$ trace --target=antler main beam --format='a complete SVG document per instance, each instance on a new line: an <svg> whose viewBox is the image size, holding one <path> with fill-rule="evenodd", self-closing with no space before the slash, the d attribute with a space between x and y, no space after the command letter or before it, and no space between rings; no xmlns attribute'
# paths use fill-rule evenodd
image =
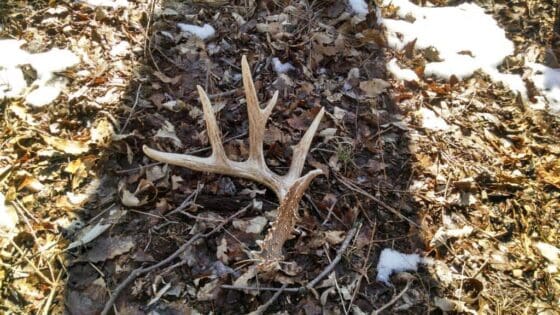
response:
<svg viewBox="0 0 560 315"><path fill-rule="evenodd" d="M274 191L280 202L277 219L262 243L261 248L262 257L267 260L282 260L282 246L289 237L296 223L299 203L311 180L322 173L321 169L316 169L301 177L301 175L308 152L314 136L324 113L324 108L321 109L300 141L293 149L292 163L287 174L282 176L271 171L266 164L263 151L263 141L266 124L278 98L277 90L264 109L260 107L247 59L243 55L242 60L242 74L247 106L249 122L249 156L247 160L242 162L233 161L227 158L221 140L221 134L209 99L205 91L199 85L197 88L202 106L212 153L210 157L199 157L191 155L163 152L144 146L143 150L146 155L155 160L195 170L245 178L265 185Z"/></svg>

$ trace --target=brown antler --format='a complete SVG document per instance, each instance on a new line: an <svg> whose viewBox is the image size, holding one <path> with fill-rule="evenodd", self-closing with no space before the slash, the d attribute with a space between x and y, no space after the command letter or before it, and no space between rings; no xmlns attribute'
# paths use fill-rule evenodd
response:
<svg viewBox="0 0 560 315"><path fill-rule="evenodd" d="M282 259L282 249L283 245L293 231L297 218L297 210L303 194L314 177L323 173L320 169L316 169L301 177L307 153L324 112L322 107L301 140L293 149L292 163L287 174L282 176L271 171L266 164L263 153L263 138L267 121L277 101L278 95L277 91L264 109L260 108L250 70L245 56L242 56L242 72L244 88L246 96L249 124L249 158L243 162L239 162L228 159L221 143L221 135L209 98L201 87L197 86L198 91L202 105L212 151L211 156L203 158L190 155L162 152L144 146L143 150L146 155L155 160L188 168L194 170L221 174L245 178L264 184L275 192L280 202L278 210L278 216L261 245L260 257L268 261L278 261Z"/></svg>

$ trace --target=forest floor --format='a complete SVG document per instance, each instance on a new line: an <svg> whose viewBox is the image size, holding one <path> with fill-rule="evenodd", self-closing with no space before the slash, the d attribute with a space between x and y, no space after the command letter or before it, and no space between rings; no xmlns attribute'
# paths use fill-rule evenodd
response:
<svg viewBox="0 0 560 315"><path fill-rule="evenodd" d="M421 75L427 52L409 47L401 53L388 48L373 4L364 19L355 18L345 1L224 1L220 0L162 1L136 1L123 8L96 7L72 1L1 2L0 7L0 39L21 39L26 52L39 53L55 48L68 49L80 58L80 63L58 74L68 82L61 96L47 106L29 107L22 98L0 99L0 206L0 312L8 314L100 314L105 307L115 314L416 314L453 312L479 314L559 314L560 292L560 117L536 108L479 72L465 80L446 82ZM262 104L278 89L280 97L267 125L264 144L266 162L273 171L285 175L293 157L291 146L297 143L322 106L326 111L306 161L306 170L319 167L325 174L314 179L302 200L296 231L284 247L285 263L272 278L249 274L254 262L249 259L274 218L278 201L272 192L251 181L189 170L152 161L143 154L143 144L167 152L211 154L196 85L202 86L209 95L221 129L228 158L243 161L248 153L248 121L240 74L241 56L246 54ZM515 45L516 54L506 64L510 73L524 73L523 54L529 49L544 63L553 23L554 0L480 3L498 22ZM388 283L377 281L380 252L386 248L426 257L418 267L393 275ZM394 80L387 72L387 63L394 57L411 66L421 78L417 83ZM204 40L179 30L177 23L212 24L215 36ZM426 109L435 114L446 128L426 128ZM37 70L22 66L26 81L37 80ZM311 288L303 289L330 266L335 268ZM441 1L437 5L456 5L459 1ZM394 9L385 7L382 14L389 17ZM278 69L279 62L292 69Z"/></svg>

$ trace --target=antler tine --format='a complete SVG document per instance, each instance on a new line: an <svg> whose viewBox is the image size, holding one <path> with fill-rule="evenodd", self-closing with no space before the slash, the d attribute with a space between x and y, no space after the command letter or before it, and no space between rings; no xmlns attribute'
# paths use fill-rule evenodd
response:
<svg viewBox="0 0 560 315"><path fill-rule="evenodd" d="M249 65L244 54L242 57L242 74L243 82L246 98L249 123L249 145L250 151L249 156L249 160L257 163L261 167L267 167L264 160L263 149L263 140L266 124L269 116L276 103L278 96L276 92L264 110L260 108L256 92Z"/></svg>
<svg viewBox="0 0 560 315"><path fill-rule="evenodd" d="M292 180L299 178L303 169L308 152L314 136L321 120L324 114L324 108L321 108L320 112L317 114L312 123L300 141L297 145L293 147L292 163L290 167L289 171L286 177ZM316 175L321 174L322 172Z"/></svg>
<svg viewBox="0 0 560 315"><path fill-rule="evenodd" d="M199 94L200 100L203 106L204 117L206 124L208 133L208 137L212 148L212 156L219 161L223 162L227 162L227 157L224 150L223 145L221 141L221 133L216 120L211 103L206 93L201 86L197 85L197 89Z"/></svg>

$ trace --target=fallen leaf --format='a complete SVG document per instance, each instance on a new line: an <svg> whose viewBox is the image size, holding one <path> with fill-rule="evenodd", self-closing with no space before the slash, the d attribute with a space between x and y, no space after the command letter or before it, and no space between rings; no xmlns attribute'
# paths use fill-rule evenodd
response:
<svg viewBox="0 0 560 315"><path fill-rule="evenodd" d="M359 86L361 90L365 92L365 94L369 97L375 97L384 92L387 88L391 86L392 85L388 82L384 80L380 79L372 79L372 80L360 82Z"/></svg>
<svg viewBox="0 0 560 315"><path fill-rule="evenodd" d="M103 220L100 220L97 224L93 226L89 226L80 231L77 237L76 241L72 242L65 250L69 250L88 243L95 239L109 228L112 224L105 224Z"/></svg>
<svg viewBox="0 0 560 315"><path fill-rule="evenodd" d="M155 136L157 138L166 138L172 140L173 143L178 147L182 147L182 143L180 139L176 136L175 128L169 121L165 121L163 126L158 131Z"/></svg>
<svg viewBox="0 0 560 315"><path fill-rule="evenodd" d="M39 192L43 190L45 186L38 180L34 177L30 175L26 175L23 180L18 187L18 190L26 189L30 191L35 193Z"/></svg>
<svg viewBox="0 0 560 315"><path fill-rule="evenodd" d="M226 238L222 238L219 245L217 246L216 253L217 258L225 264L227 264L229 260L229 256L227 254L228 249L227 248L227 242Z"/></svg>
<svg viewBox="0 0 560 315"><path fill-rule="evenodd" d="M132 237L109 237L100 239L95 242L90 250L76 261L83 261L98 262L108 260L128 252L134 247L135 243Z"/></svg>
<svg viewBox="0 0 560 315"><path fill-rule="evenodd" d="M178 75L172 78L171 78L160 72L156 71L155 70L154 75L163 82L166 83L170 83L173 85L177 83L178 83L181 78L181 75Z"/></svg>
<svg viewBox="0 0 560 315"><path fill-rule="evenodd" d="M126 206L131 207L136 207L141 205L141 202L139 198L138 198L132 193L125 188L123 188L122 191L121 203Z"/></svg>
<svg viewBox="0 0 560 315"><path fill-rule="evenodd" d="M326 240L329 244L334 245L340 244L344 239L344 236L345 232L343 231L328 231L324 233L324 235Z"/></svg>
<svg viewBox="0 0 560 315"><path fill-rule="evenodd" d="M44 135L40 135L46 143L55 149L62 152L73 155L79 155L85 153L89 151L89 146L87 143L78 141L68 140L52 136Z"/></svg>
<svg viewBox="0 0 560 315"><path fill-rule="evenodd" d="M245 220L234 220L232 224L235 228L245 231L247 233L258 234L262 232L268 221L265 217L261 216L257 216L247 221Z"/></svg>
<svg viewBox="0 0 560 315"><path fill-rule="evenodd" d="M560 159L555 159L549 162L541 164L537 166L537 177L542 181L546 183L554 186L560 189Z"/></svg>
<svg viewBox="0 0 560 315"><path fill-rule="evenodd" d="M215 300L218 296L220 289L219 285L220 283L220 279L215 279L205 284L197 293L197 300L200 301L208 301Z"/></svg>

